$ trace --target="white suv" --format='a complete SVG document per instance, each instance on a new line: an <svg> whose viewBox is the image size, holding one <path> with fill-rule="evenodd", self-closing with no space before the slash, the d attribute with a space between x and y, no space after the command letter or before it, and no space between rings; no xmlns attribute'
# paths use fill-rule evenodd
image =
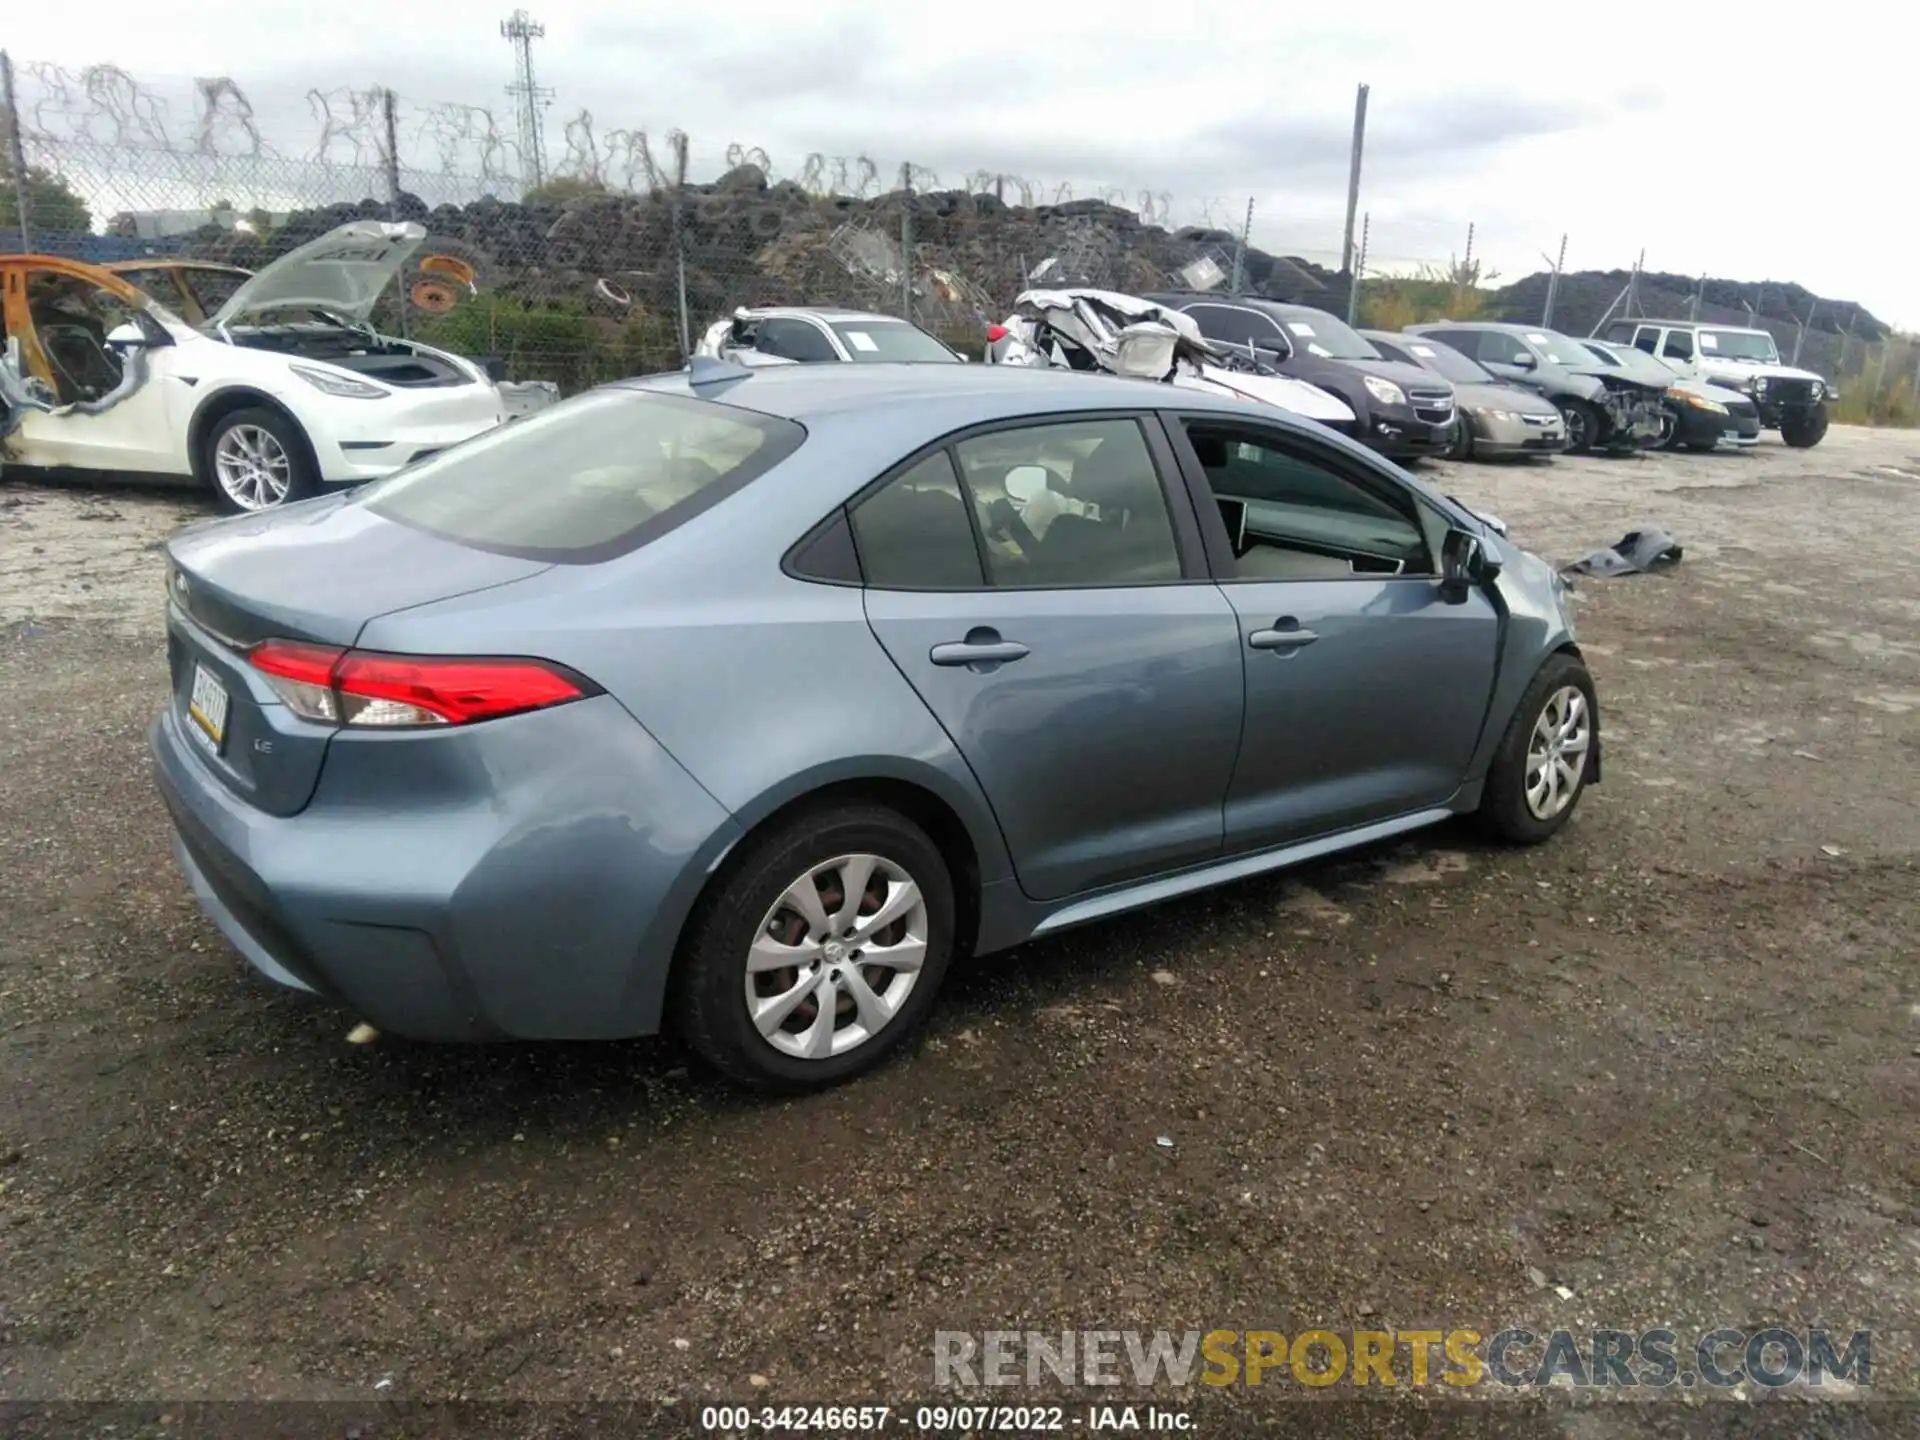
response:
<svg viewBox="0 0 1920 1440"><path fill-rule="evenodd" d="M1766 330L1677 321L1639 319L1615 321L1608 327L1605 338L1616 344L1630 344L1653 356L1681 375L1749 395L1758 409L1762 428L1779 430L1787 445L1803 449L1818 444L1828 430L1828 405L1837 398L1837 388L1816 373L1782 365L1774 339Z"/></svg>

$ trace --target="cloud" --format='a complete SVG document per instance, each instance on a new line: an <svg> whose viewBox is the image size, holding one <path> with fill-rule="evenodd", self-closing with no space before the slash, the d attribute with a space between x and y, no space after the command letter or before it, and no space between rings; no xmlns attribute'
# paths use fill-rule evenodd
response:
<svg viewBox="0 0 1920 1440"><path fill-rule="evenodd" d="M1237 215L1254 196L1258 239L1321 252L1338 249L1354 83L1372 85L1363 199L1387 255L1443 261L1476 222L1476 249L1517 275L1568 232L1573 266L1623 267L1645 246L1650 266L1742 278L1787 277L1920 323L1920 287L1895 240L1914 220L1912 198L1884 152L1836 142L1836 133L1905 133L1903 20L1877 16L1863 46L1859 24L1802 25L1789 45L1740 49L1730 72L1673 67L1673 56L1724 53L1727 20L1714 10L1662 12L1660 46L1594 47L1625 31L1585 9L1487 0L1459 25L1390 1L1308 18L1287 7L1161 11L1151 25L1094 0L976 0L947 11L861 0L737 0L701 7L615 7L602 0L534 0L548 33L535 47L541 82L556 92L546 125L557 156L565 119L590 109L597 129L686 130L697 174L716 174L732 141L764 147L780 172L797 172L809 153L872 157L888 176L909 159L951 183L983 169L1097 191L1170 193L1180 218ZM229 74L246 90L283 154L307 155L317 137L303 98L309 89L390 84L414 108L446 100L485 107L511 131L511 52L497 34L498 14L451 0L334 0L322 10L240 0L203 0L163 27L138 0L91 0L84 25L56 6L15 7L6 38L15 57L80 63L127 58L189 93L192 75ZM1594 57L1587 77L1540 67L1543 55ZM1727 115L1738 113L1760 150L1727 150ZM138 34L137 52L114 54L111 36Z"/></svg>

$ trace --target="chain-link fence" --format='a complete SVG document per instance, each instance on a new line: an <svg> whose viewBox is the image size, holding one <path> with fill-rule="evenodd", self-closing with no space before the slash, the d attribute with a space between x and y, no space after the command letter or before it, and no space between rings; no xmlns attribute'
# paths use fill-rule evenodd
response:
<svg viewBox="0 0 1920 1440"><path fill-rule="evenodd" d="M530 164L511 119L469 104L421 105L377 86L254 95L231 79L154 80L107 65L73 69L16 59L10 103L0 104L0 249L52 252L104 264L191 257L254 269L353 218L416 220L428 236L375 318L382 328L468 355L498 357L510 378L552 380L569 392L612 378L679 366L707 324L741 305L796 303L846 306L908 316L970 354L1026 286L1085 284L1132 292L1215 287L1290 299L1389 327L1448 313L1544 321L1580 335L1600 319L1614 275L1570 275L1548 303L1544 273L1501 289L1476 258L1473 231L1418 219L1366 217L1356 251L1357 295L1342 268L1342 216L1327 208L1256 218L1248 200L1177 198L1172 190L1099 188L994 171L945 176L900 160L808 154L781 164L757 147L704 145L682 133L608 127L584 111L554 128L545 152ZM1896 418L1913 410L1913 355L1868 319L1849 331L1845 314L1814 315L1796 330L1790 292L1758 296L1757 318L1811 369L1880 381L1873 418ZM1748 323L1732 296L1668 294L1651 274L1635 287L1639 314L1691 303L1702 318ZM418 268L428 256L452 256L472 269L471 288Z"/></svg>

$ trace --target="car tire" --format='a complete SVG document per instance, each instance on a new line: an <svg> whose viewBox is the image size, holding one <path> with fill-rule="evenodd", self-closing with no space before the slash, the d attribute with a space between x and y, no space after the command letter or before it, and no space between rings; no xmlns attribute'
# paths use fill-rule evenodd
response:
<svg viewBox="0 0 1920 1440"><path fill-rule="evenodd" d="M229 513L256 513L309 498L319 491L319 476L307 438L295 421L279 411L263 407L245 407L222 415L210 428L204 440L201 457L205 478L221 508Z"/></svg>
<svg viewBox="0 0 1920 1440"><path fill-rule="evenodd" d="M1829 416L1823 405L1807 418L1784 421L1781 431L1783 440L1790 448L1810 448L1818 444L1826 435L1829 424Z"/></svg>
<svg viewBox="0 0 1920 1440"><path fill-rule="evenodd" d="M1464 412L1457 412L1454 430L1445 458L1458 461L1472 460L1474 448L1474 437L1471 421Z"/></svg>
<svg viewBox="0 0 1920 1440"><path fill-rule="evenodd" d="M1566 428L1567 438L1563 453L1571 455L1587 454L1599 438L1601 424L1598 411L1588 402L1576 399L1557 401Z"/></svg>
<svg viewBox="0 0 1920 1440"><path fill-rule="evenodd" d="M854 802L802 812L749 841L732 857L689 921L676 959L671 990L673 1028L701 1059L734 1083L764 1091L795 1092L821 1088L871 1069L913 1035L929 1014L953 951L956 908L950 871L938 848L920 828L891 808ZM917 901L875 932L864 927L883 907L907 901L902 882L912 887ZM842 908L853 876L869 875L855 914ZM794 965L767 964L787 948L794 950ZM875 937L872 949L858 945L864 934Z"/></svg>
<svg viewBox="0 0 1920 1440"><path fill-rule="evenodd" d="M1476 817L1484 831L1496 839L1523 846L1541 843L1559 831L1571 816L1598 764L1599 720L1595 690L1587 668L1577 656L1558 651L1542 665L1514 711L1491 764ZM1565 719L1578 714L1578 753L1568 744L1576 733L1565 728ZM1560 745L1554 744L1553 732L1561 733Z"/></svg>

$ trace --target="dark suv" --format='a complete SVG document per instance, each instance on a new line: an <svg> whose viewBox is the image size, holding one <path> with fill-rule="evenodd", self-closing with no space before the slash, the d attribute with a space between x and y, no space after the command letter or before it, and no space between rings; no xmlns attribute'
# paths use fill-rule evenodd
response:
<svg viewBox="0 0 1920 1440"><path fill-rule="evenodd" d="M1355 437L1382 454L1399 458L1445 455L1453 443L1456 421L1455 395L1450 383L1424 368L1388 360L1364 337L1329 312L1265 299L1189 293L1152 295L1145 298L1189 314L1209 340L1252 352L1285 375L1308 382L1341 398L1356 414Z"/></svg>

